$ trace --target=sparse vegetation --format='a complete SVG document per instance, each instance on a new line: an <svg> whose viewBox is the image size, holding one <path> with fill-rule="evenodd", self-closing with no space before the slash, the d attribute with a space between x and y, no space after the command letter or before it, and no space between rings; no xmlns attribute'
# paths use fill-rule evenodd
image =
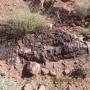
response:
<svg viewBox="0 0 90 90"><path fill-rule="evenodd" d="M18 20L18 21L10 19L10 20L7 21L5 25L5 31L9 39L15 38L21 36L23 31L24 31L23 24L23 23Z"/></svg>
<svg viewBox="0 0 90 90"><path fill-rule="evenodd" d="M13 79L3 78L5 77L0 77L0 90L13 90L11 89L16 90L21 90L21 87L18 85L17 84Z"/></svg>
<svg viewBox="0 0 90 90"><path fill-rule="evenodd" d="M12 19L8 20L5 24L5 29L6 33L9 37L10 39L20 37L24 35L25 33L30 32L34 32L40 30L46 30L49 26L49 21L44 19L46 18L40 15L34 14L33 14L29 16L28 16L18 19Z"/></svg>
<svg viewBox="0 0 90 90"><path fill-rule="evenodd" d="M1 0L0 3L0 75L0 90L54 90L70 89L75 90L73 89L81 90L85 89L89 90L90 80L90 70L89 72L90 66L89 56L90 42L90 4L90 0L5 0Z"/></svg>
<svg viewBox="0 0 90 90"><path fill-rule="evenodd" d="M31 16L25 17L24 18L23 22L23 26L26 32L35 31L40 30L44 30L48 28L49 27L49 23L50 23L45 17L37 14L32 14Z"/></svg>
<svg viewBox="0 0 90 90"><path fill-rule="evenodd" d="M86 73L85 69L84 69L81 67L77 67L73 70L72 71L70 75L72 78L82 78L82 79L86 78Z"/></svg>

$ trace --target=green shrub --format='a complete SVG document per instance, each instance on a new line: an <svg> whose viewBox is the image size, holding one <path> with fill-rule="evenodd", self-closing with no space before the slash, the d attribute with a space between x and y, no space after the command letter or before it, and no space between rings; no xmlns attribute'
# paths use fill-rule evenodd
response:
<svg viewBox="0 0 90 90"><path fill-rule="evenodd" d="M17 84L13 79L6 78L2 77L0 77L0 90L21 90L21 87L18 85Z"/></svg>
<svg viewBox="0 0 90 90"><path fill-rule="evenodd" d="M11 19L7 20L4 27L5 27L5 31L7 35L7 37L8 39L19 38L23 36L24 36L25 33L34 32L40 30L44 30L48 29L49 25L50 22L43 16L36 14L31 14L30 16L26 16L18 19Z"/></svg>
<svg viewBox="0 0 90 90"><path fill-rule="evenodd" d="M49 21L43 16L35 14L32 15L28 17L24 17L23 24L23 26L26 32L35 31L48 29L49 25Z"/></svg>
<svg viewBox="0 0 90 90"><path fill-rule="evenodd" d="M37 14L31 14L33 15L23 17L23 18L13 20L13 19L8 20L6 23L6 30L9 31L11 32L9 33L14 33L16 30L18 32L23 31L27 32L41 30L47 29L49 25L49 21L48 20L47 21L45 17Z"/></svg>
<svg viewBox="0 0 90 90"><path fill-rule="evenodd" d="M84 16L90 15L90 4L88 0L81 0L77 1L75 8L75 10L77 13L78 14Z"/></svg>

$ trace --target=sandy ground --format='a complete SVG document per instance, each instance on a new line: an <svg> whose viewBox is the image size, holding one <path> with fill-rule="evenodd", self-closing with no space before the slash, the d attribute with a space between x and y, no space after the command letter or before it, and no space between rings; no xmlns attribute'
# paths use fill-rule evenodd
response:
<svg viewBox="0 0 90 90"><path fill-rule="evenodd" d="M24 15L28 15L29 13L29 9L25 2L22 0L0 0L0 20L5 20L9 18L16 18L20 17Z"/></svg>

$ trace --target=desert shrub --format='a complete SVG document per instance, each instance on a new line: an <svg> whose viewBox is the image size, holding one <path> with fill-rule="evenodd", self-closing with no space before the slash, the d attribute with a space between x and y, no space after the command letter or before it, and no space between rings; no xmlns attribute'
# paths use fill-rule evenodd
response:
<svg viewBox="0 0 90 90"><path fill-rule="evenodd" d="M26 32L28 32L33 31L31 32L35 31L48 29L49 25L50 22L43 16L35 14L32 15L28 17L25 17L23 21L23 26Z"/></svg>
<svg viewBox="0 0 90 90"><path fill-rule="evenodd" d="M10 19L6 21L5 26L5 31L9 39L14 38L15 38L19 37L24 36L25 33L38 31L39 30L44 30L48 28L49 26L49 22L50 21L46 20L46 18L40 15L35 14L31 14L33 15L22 17L24 18L16 19Z"/></svg>
<svg viewBox="0 0 90 90"><path fill-rule="evenodd" d="M5 25L4 25L6 37L7 37L7 40L15 39L20 37L23 36L24 32L23 23L18 20L14 20L10 19L11 20L6 21Z"/></svg>
<svg viewBox="0 0 90 90"><path fill-rule="evenodd" d="M0 78L0 90L21 90L21 87L12 79L1 77Z"/></svg>
<svg viewBox="0 0 90 90"><path fill-rule="evenodd" d="M72 71L70 74L71 77L74 78L80 78L84 79L86 76L86 72L84 68L80 67L77 67L73 70Z"/></svg>
<svg viewBox="0 0 90 90"><path fill-rule="evenodd" d="M76 13L80 15L85 16L90 15L90 5L89 0L79 0L76 4L75 9Z"/></svg>

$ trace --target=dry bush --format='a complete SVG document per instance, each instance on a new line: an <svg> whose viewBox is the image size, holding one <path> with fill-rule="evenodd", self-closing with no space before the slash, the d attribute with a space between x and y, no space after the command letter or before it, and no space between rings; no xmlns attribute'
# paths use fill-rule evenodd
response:
<svg viewBox="0 0 90 90"><path fill-rule="evenodd" d="M35 31L40 30L44 30L48 29L49 25L50 22L43 16L37 14L33 14L27 17L24 17L23 22L23 26L26 32Z"/></svg>
<svg viewBox="0 0 90 90"><path fill-rule="evenodd" d="M50 22L43 16L36 14L32 14L29 16L25 16L21 18L17 19L10 19L6 21L5 26L5 31L8 36L9 39L20 37L24 35L25 33L34 32L40 30L44 30L48 29L49 25Z"/></svg>

